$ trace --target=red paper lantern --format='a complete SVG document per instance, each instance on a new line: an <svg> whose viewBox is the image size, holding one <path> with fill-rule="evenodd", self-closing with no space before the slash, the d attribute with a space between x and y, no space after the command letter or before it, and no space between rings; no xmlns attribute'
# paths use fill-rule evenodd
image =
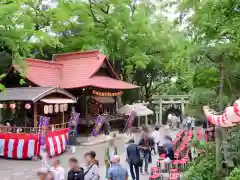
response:
<svg viewBox="0 0 240 180"><path fill-rule="evenodd" d="M31 107L31 106L28 102L26 105L25 103L25 108L28 109L32 108Z"/></svg>
<svg viewBox="0 0 240 180"><path fill-rule="evenodd" d="M0 109L4 108L3 107L3 104L0 104Z"/></svg>
<svg viewBox="0 0 240 180"><path fill-rule="evenodd" d="M10 104L10 108L13 109L17 108L16 107L16 104Z"/></svg>

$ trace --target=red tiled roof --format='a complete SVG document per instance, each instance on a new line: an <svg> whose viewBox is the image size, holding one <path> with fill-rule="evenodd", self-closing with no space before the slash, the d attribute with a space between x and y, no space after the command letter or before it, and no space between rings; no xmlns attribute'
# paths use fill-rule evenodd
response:
<svg viewBox="0 0 240 180"><path fill-rule="evenodd" d="M94 76L90 78L89 78L88 82L88 86L92 86L101 88L112 89L132 89L136 88L136 86L132 84L119 80L114 79L110 77L104 76Z"/></svg>
<svg viewBox="0 0 240 180"><path fill-rule="evenodd" d="M54 55L55 61L49 61L33 59L27 59L26 61L28 66L27 70L25 74L27 78L34 83L40 86L51 86L58 87L66 89L91 86L102 88L113 89L131 89L136 88L136 86L125 82L120 80L119 79L105 55L102 54L98 51L89 51L87 52L78 52L72 53L58 54ZM113 77L101 76L96 76L94 75L100 68L105 61ZM16 66L13 67L20 71Z"/></svg>
<svg viewBox="0 0 240 180"><path fill-rule="evenodd" d="M30 59L26 59L27 66L26 69L25 68L23 73L19 66L13 65L15 69L24 74L28 80L29 80L35 84L44 87L60 87L61 82L62 68L63 65L56 62L51 61L47 61L35 59L28 58Z"/></svg>

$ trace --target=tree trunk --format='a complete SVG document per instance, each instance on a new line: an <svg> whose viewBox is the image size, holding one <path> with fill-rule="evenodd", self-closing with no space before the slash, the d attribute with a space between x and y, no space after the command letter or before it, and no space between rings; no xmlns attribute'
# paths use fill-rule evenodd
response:
<svg viewBox="0 0 240 180"><path fill-rule="evenodd" d="M221 161L222 163L221 148L222 132L221 127L217 126L215 126L215 133L216 151L216 169L217 179L221 180L222 178L221 173L222 175L222 166ZM225 74L224 69L224 63L223 60L220 64L220 79L219 96L219 108L221 112L223 110L222 101L222 100L224 85Z"/></svg>

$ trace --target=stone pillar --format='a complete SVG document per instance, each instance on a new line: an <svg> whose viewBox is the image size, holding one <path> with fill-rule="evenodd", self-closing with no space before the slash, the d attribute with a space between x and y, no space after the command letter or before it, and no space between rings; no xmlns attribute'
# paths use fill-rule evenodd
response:
<svg viewBox="0 0 240 180"><path fill-rule="evenodd" d="M159 103L159 125L162 125L162 98L160 98Z"/></svg>
<svg viewBox="0 0 240 180"><path fill-rule="evenodd" d="M159 117L158 112L155 112L156 118L155 126L156 125L160 124L159 123ZM156 111L156 110L155 109L155 111Z"/></svg>
<svg viewBox="0 0 240 180"><path fill-rule="evenodd" d="M148 116L146 114L145 119L145 125L148 125Z"/></svg>
<svg viewBox="0 0 240 180"><path fill-rule="evenodd" d="M184 98L181 98L181 116L184 117L185 111L184 102Z"/></svg>

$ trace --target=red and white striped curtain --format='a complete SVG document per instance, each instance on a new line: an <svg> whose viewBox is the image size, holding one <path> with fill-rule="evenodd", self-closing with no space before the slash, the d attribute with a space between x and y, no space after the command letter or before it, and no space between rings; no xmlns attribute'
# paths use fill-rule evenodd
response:
<svg viewBox="0 0 240 180"><path fill-rule="evenodd" d="M215 125L217 126L226 127L230 127L235 126L236 123L240 123L240 100L236 100L238 101L235 101L234 106L229 106L224 110L223 114L219 115L216 115L213 110L209 109L209 107L208 106L204 106L203 109L205 115L207 119L210 123Z"/></svg>

